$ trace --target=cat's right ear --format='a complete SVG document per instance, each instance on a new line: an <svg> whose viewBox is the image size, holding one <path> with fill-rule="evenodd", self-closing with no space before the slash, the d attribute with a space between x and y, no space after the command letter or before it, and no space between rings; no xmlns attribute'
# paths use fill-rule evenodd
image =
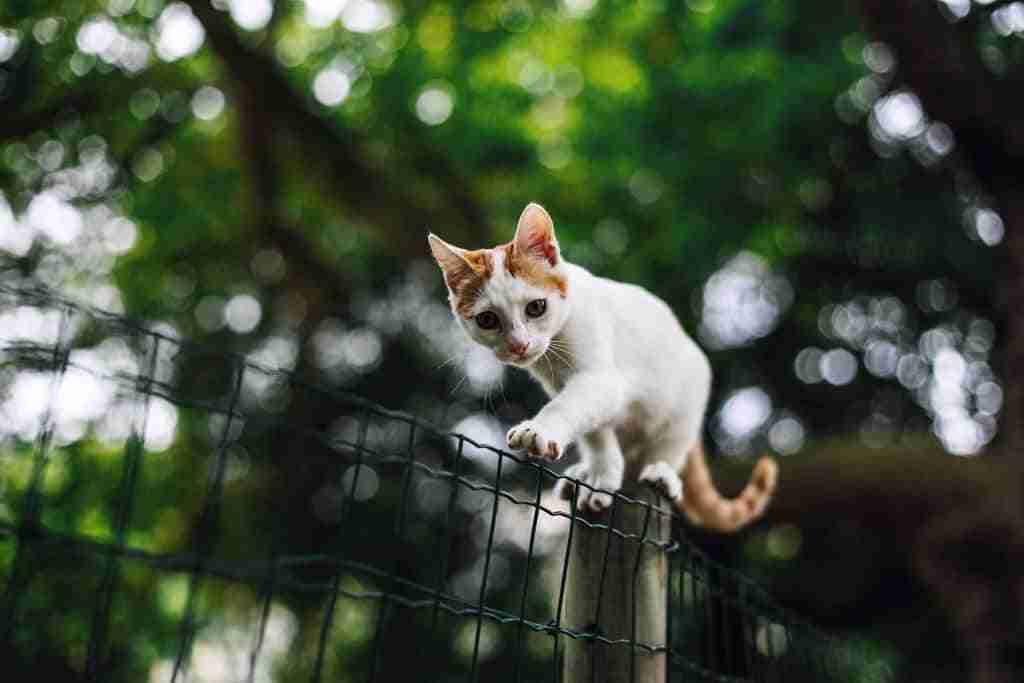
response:
<svg viewBox="0 0 1024 683"><path fill-rule="evenodd" d="M458 291L461 286L466 280L475 276L474 270L465 256L466 250L450 245L432 233L428 235L428 242L433 256L443 272L446 284L453 293Z"/></svg>
<svg viewBox="0 0 1024 683"><path fill-rule="evenodd" d="M560 253L551 217L543 207L535 203L530 203L523 211L518 221L515 236L513 240L516 247L517 253L543 261L552 267L556 266L560 260Z"/></svg>

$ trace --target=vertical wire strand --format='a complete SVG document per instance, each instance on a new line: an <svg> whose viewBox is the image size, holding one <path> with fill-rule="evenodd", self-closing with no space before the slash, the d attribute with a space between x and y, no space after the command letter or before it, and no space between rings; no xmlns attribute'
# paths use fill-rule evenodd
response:
<svg viewBox="0 0 1024 683"><path fill-rule="evenodd" d="M18 604L30 579L26 574L25 564L30 560L26 557L26 545L39 533L38 526L41 506L40 493L44 475L49 459L49 449L53 435L55 406L59 389L67 369L70 353L70 324L71 310L62 307L57 338L51 353L51 361L55 371L48 390L46 407L40 421L40 429L37 435L32 473L23 504L16 535L15 556L3 599L3 635L1 642L11 643Z"/></svg>
<svg viewBox="0 0 1024 683"><path fill-rule="evenodd" d="M677 633L677 642L675 646L679 652L680 656L684 656L686 625L688 621L688 615L683 613L684 609L692 608L694 600L692 595L693 585L692 577L687 583L689 563L689 551L687 546L681 542L680 547L680 556L676 558L679 569L677 576L680 615L678 620ZM688 604L685 595L687 584L689 584L691 591L691 599Z"/></svg>
<svg viewBox="0 0 1024 683"><path fill-rule="evenodd" d="M765 652L760 652L760 648L757 645L757 638L758 634L755 631L755 650L759 664L758 669L762 671L761 680L765 682L770 681L772 677L770 675L777 666L774 643L775 636L774 623L771 619L766 619L762 625L764 636L764 648Z"/></svg>
<svg viewBox="0 0 1024 683"><path fill-rule="evenodd" d="M732 586L729 576L720 574L720 586L723 598L719 601L721 618L719 622L720 629L719 633L723 658L730 674L740 673L739 658L733 646L733 636L737 629L742 634L745 627L747 614L741 599L739 607L734 606L727 598L730 594ZM746 652L749 648L741 641L738 645L741 652ZM750 670L749 665L743 673L748 674ZM738 627L732 622L739 621Z"/></svg>
<svg viewBox="0 0 1024 683"><path fill-rule="evenodd" d="M823 679L826 673L819 665L808 648L808 643L803 634L804 629L800 628L801 633L798 637L797 642L798 642L797 651L800 657L803 661L804 669L809 672L812 672L818 679Z"/></svg>
<svg viewBox="0 0 1024 683"><path fill-rule="evenodd" d="M465 441L462 436L458 436L454 463L451 475L451 491L445 516L445 522L439 535L441 536L438 557L438 570L431 615L431 636L436 632L442 597L447 576L449 547L451 542L452 520L459 491L459 475L464 457L464 449Z"/></svg>
<svg viewBox="0 0 1024 683"><path fill-rule="evenodd" d="M706 619L703 631L706 639L707 667L713 670L720 667L719 654L716 644L716 633L717 623L715 611L715 602L721 598L715 594L715 588L711 579L711 570L702 555L698 555L700 569L702 576L702 583L704 587L703 596Z"/></svg>
<svg viewBox="0 0 1024 683"><path fill-rule="evenodd" d="M495 477L495 487L489 533L484 556L484 564L477 606L477 620L469 681L476 681L480 642L488 576L491 560L500 499L502 468L504 459L503 454L499 451Z"/></svg>
<svg viewBox="0 0 1024 683"><path fill-rule="evenodd" d="M414 448L416 432L416 423L409 421L409 430L408 441L406 445L406 459L394 529L395 540L401 543L405 538L406 512L408 507L409 493L414 462ZM383 636L395 607L382 595L373 641L371 660L368 676L368 682L372 683L377 679L378 663L381 659L383 648ZM395 577L399 576L400 556L396 555L391 575Z"/></svg>
<svg viewBox="0 0 1024 683"><path fill-rule="evenodd" d="M780 618L780 624L782 625L784 641L784 646L777 660L777 664L779 675L776 679L782 681L797 677L797 672L791 668L790 654L793 646L792 642L791 625L785 623L785 620Z"/></svg>
<svg viewBox="0 0 1024 683"><path fill-rule="evenodd" d="M320 630L313 674L313 681L318 682L322 680L327 642L334 623L335 613L341 587L341 565L335 565L331 584L330 595L325 616ZM352 482L348 496L342 498L340 520L343 525L354 500L362 467L362 463L369 425L369 414L364 410L360 412L359 429L356 445L356 463L350 467L356 468L353 472Z"/></svg>
<svg viewBox="0 0 1024 683"><path fill-rule="evenodd" d="M514 679L517 683L521 683L522 664L525 630L526 605L528 597L530 566L533 554L541 506L543 482L543 469L537 468L535 499L533 506L533 518L525 563L523 585L520 601L519 612L519 622L517 632L517 644L516 649Z"/></svg>
<svg viewBox="0 0 1024 683"><path fill-rule="evenodd" d="M631 615L630 644L630 683L636 683L637 632L638 626L636 592L643 553L653 506L647 503L640 539L637 542L637 549L631 582L632 586Z"/></svg>
<svg viewBox="0 0 1024 683"><path fill-rule="evenodd" d="M556 610L554 621L554 636L555 640L553 652L553 665L554 683L558 683L559 673L559 662L561 627L561 618L565 595L569 564L576 519L577 504L581 483L577 482L573 489L570 511L570 523L562 569Z"/></svg>
<svg viewBox="0 0 1024 683"><path fill-rule="evenodd" d="M595 635L600 635L601 627L601 609L603 602L605 582L610 558L610 553L612 544L616 539L613 531L615 528L615 514L621 502L617 497L613 497L612 504L609 513L609 532L606 537L606 541L601 574L599 581L595 612L593 623L596 631ZM591 682L594 683L597 675L596 667L591 667Z"/></svg>
<svg viewBox="0 0 1024 683"><path fill-rule="evenodd" d="M741 614L744 618L741 624L742 639L741 644L745 659L746 674L760 678L758 674L759 667L755 667L757 616L752 614L749 607L749 596L746 584L742 582L738 582L737 590L738 602L741 607Z"/></svg>
<svg viewBox="0 0 1024 683"><path fill-rule="evenodd" d="M224 426L219 442L213 471L209 477L204 505L195 535L193 566L190 576L184 614L179 628L181 641L176 657L171 679L171 683L175 683L185 667L195 634L195 622L196 597L201 585L207 555L211 553L219 519L223 482L226 469L228 447L231 440L231 431L241 393L246 367L243 361L236 359L234 363L234 382L228 402Z"/></svg>
<svg viewBox="0 0 1024 683"><path fill-rule="evenodd" d="M263 596L261 602L261 609L256 641L250 653L249 662L249 670L246 679L247 683L254 683L257 663L264 641L277 581L278 565L276 541L271 550L266 579L261 588Z"/></svg>
<svg viewBox="0 0 1024 683"><path fill-rule="evenodd" d="M154 380L161 339L149 335L150 347L145 373L137 383L138 387L136 393L142 395L141 418L137 415L132 421L132 431L125 449L121 483L117 497L118 509L115 518L115 541L118 552L123 550L126 532L130 525L136 484L141 466L141 455L145 445L144 441L148 426L152 384ZM106 632L120 571L121 555L116 552L107 555L105 574L99 593L100 597L93 619L87 649L86 680L97 680L100 655L106 638Z"/></svg>
<svg viewBox="0 0 1024 683"><path fill-rule="evenodd" d="M674 646L674 602L673 598L674 588L673 574L676 566L675 555L671 553L666 549L668 569L666 599L666 683L671 679L671 664ZM669 542L671 543L675 531L671 518L669 521Z"/></svg>

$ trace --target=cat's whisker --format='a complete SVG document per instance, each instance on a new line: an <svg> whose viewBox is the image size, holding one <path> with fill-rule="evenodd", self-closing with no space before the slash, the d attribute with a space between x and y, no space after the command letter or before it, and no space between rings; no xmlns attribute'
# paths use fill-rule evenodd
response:
<svg viewBox="0 0 1024 683"><path fill-rule="evenodd" d="M553 347L549 347L547 351L544 355L544 357L549 359L549 364L552 357L561 362L565 364L565 359L561 355L557 349Z"/></svg>
<svg viewBox="0 0 1024 683"><path fill-rule="evenodd" d="M555 358L563 363L572 370L576 370L575 362L575 358L571 356L571 353L566 350L552 344L548 349Z"/></svg>
<svg viewBox="0 0 1024 683"><path fill-rule="evenodd" d="M563 343L553 342L548 347L559 351L569 356L574 356L572 349L568 346Z"/></svg>
<svg viewBox="0 0 1024 683"><path fill-rule="evenodd" d="M555 346L554 349L563 357L572 360L576 359L574 352L570 349L566 347L560 346Z"/></svg>
<svg viewBox="0 0 1024 683"><path fill-rule="evenodd" d="M565 361L569 367L575 370L577 358L570 350L566 349L560 349L558 352L559 354Z"/></svg>
<svg viewBox="0 0 1024 683"><path fill-rule="evenodd" d="M554 376L554 369L552 365L551 360L547 353L546 353L541 356L545 358L548 364L551 375Z"/></svg>
<svg viewBox="0 0 1024 683"><path fill-rule="evenodd" d="M553 347L566 352L572 354L572 348L566 341L555 338L552 338L549 342L549 346Z"/></svg>
<svg viewBox="0 0 1024 683"><path fill-rule="evenodd" d="M450 395L454 396L469 377L468 373L463 372L460 380L456 383L455 387L451 390Z"/></svg>
<svg viewBox="0 0 1024 683"><path fill-rule="evenodd" d="M439 370L453 363L457 360L460 360L465 357L465 355L453 354L439 364L435 368L434 366L434 371Z"/></svg>

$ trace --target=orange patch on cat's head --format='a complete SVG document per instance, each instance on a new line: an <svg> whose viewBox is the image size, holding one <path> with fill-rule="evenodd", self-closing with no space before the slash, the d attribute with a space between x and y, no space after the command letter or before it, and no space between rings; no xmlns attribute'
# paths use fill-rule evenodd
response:
<svg viewBox="0 0 1024 683"><path fill-rule="evenodd" d="M516 248L515 241L496 247L505 251L504 266L510 276L518 278L543 289L556 291L564 298L567 293L567 279L563 274L557 271L546 261Z"/></svg>
<svg viewBox="0 0 1024 683"><path fill-rule="evenodd" d="M468 270L463 271L461 275L447 280L450 289L456 300L456 310L465 317L470 317L472 309L487 282L493 274L494 260L490 250L481 249L465 252L461 255L469 266Z"/></svg>
<svg viewBox="0 0 1024 683"><path fill-rule="evenodd" d="M464 316L470 316L470 310L475 303L488 279L492 276L494 268L494 259L491 250L484 249L471 251L452 246L432 234L427 237L431 251L442 271L457 311Z"/></svg>

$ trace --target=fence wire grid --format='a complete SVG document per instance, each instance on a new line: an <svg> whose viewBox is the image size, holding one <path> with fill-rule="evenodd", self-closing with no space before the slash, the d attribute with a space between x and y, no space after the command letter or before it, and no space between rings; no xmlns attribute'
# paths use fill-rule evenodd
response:
<svg viewBox="0 0 1024 683"><path fill-rule="evenodd" d="M668 680L729 683L844 680L844 651L838 642L774 603L754 581L716 562L687 540L683 523L662 506L617 493L613 511L642 507L646 516L672 517L671 539L629 533L581 515L550 492L561 475L542 465L259 362L178 338L169 327L147 325L70 301L37 286L0 284L0 648L6 681L51 675L56 680L121 681L399 681L524 681L561 681L566 644L577 641L666 656ZM586 625L567 623L563 611L573 529L594 529L668 558L668 638L662 643L609 637Z"/></svg>

